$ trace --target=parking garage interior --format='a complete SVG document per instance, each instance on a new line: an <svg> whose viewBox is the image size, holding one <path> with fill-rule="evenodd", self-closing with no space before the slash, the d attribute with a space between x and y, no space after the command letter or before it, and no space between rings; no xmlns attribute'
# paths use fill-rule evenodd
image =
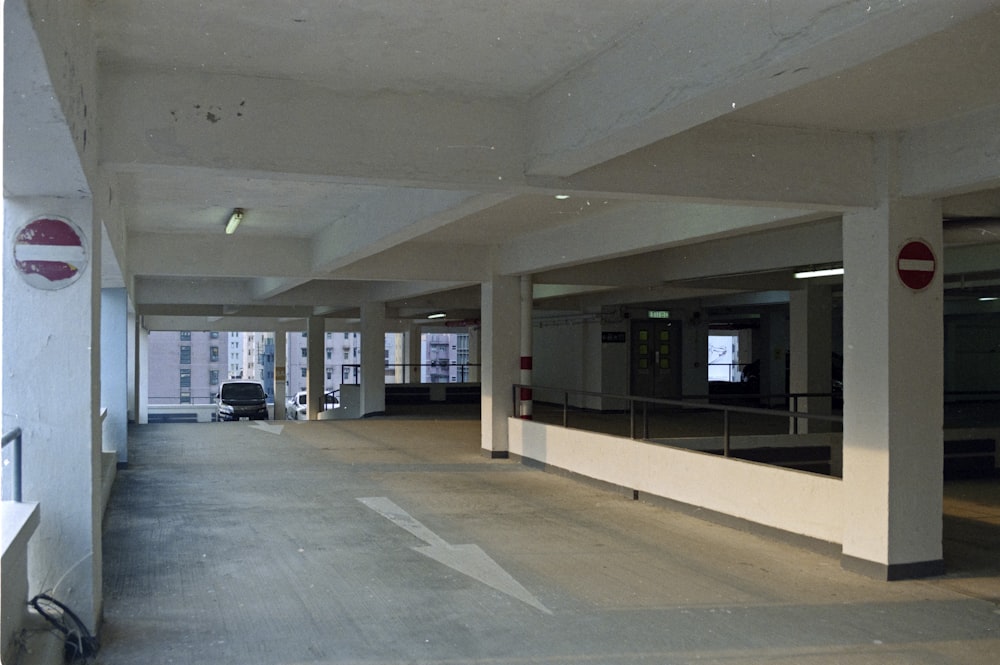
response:
<svg viewBox="0 0 1000 665"><path fill-rule="evenodd" d="M945 475L991 486L996 474L1000 267L1000 51L1000 7L987 0L913 4L827 0L800 4L671 2L431 3L193 3L9 1L4 4L4 225L2 401L5 461L20 440L19 461L4 468L4 655L24 620L24 600L55 587L95 633L111 607L105 546L106 507L128 475L161 425L149 424L149 331L306 332L310 341L345 330L360 334L360 377L334 423L323 420L323 345L308 349L308 436L408 414L414 439L438 404L399 406L385 380L384 335L391 331L413 339L433 325L467 333L476 367L472 451L481 465L542 471L664 510L688 511L821 550L841 575L888 581L948 578ZM375 501L350 510L402 523L386 502ZM977 662L983 632L955 654L955 662ZM984 627L992 599L975 593L970 611ZM323 649L292 662L337 660ZM435 658L468 658L459 645ZM981 548L996 552L989 525ZM274 381L275 409L288 398ZM720 663L733 654L707 644Z"/></svg>

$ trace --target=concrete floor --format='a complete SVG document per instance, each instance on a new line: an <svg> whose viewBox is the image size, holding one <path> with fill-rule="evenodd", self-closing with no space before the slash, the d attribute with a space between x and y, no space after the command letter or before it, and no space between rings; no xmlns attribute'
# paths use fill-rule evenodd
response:
<svg viewBox="0 0 1000 665"><path fill-rule="evenodd" d="M580 663L827 664L996 663L1000 657L1000 501L996 480L948 485L945 577L920 581L881 583L844 571L835 557L701 519L681 511L635 501L584 482L480 455L478 420L389 418L358 421L147 425L130 431L130 467L120 472L107 513L104 546L105 619L97 664L118 664L490 663Z"/></svg>

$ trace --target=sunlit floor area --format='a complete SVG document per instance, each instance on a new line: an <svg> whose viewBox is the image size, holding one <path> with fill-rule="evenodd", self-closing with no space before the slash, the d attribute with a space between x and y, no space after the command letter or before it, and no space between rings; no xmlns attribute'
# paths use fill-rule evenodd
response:
<svg viewBox="0 0 1000 665"><path fill-rule="evenodd" d="M947 576L927 580L884 583L843 570L835 556L627 497L580 480L480 455L479 421L473 418L395 417L349 421L147 425L130 430L130 468L120 471L107 513L104 546L105 618L98 664L483 663L513 665L532 663L888 664L993 662L1000 651L1000 492L993 478L948 484L945 521Z"/></svg>

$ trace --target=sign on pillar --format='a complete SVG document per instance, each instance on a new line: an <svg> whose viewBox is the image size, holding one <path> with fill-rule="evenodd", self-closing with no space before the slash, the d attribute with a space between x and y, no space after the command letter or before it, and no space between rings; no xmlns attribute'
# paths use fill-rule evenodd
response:
<svg viewBox="0 0 1000 665"><path fill-rule="evenodd" d="M932 283L936 270L936 261L933 251L927 242L920 239L907 241L898 252L897 261L897 274L904 285L915 291L923 290Z"/></svg>
<svg viewBox="0 0 1000 665"><path fill-rule="evenodd" d="M58 290L73 284L85 271L88 261L88 250L84 234L70 221L60 217L50 215L35 218L20 228L14 237L13 254L17 271L28 284L41 290Z"/></svg>

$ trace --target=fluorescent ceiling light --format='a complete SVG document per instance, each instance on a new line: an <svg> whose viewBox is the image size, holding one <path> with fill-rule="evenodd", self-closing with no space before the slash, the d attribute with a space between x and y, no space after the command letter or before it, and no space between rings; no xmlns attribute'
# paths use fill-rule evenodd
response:
<svg viewBox="0 0 1000 665"><path fill-rule="evenodd" d="M795 278L800 279L816 278L821 277L844 275L844 269L842 268L834 268L815 270L796 272L794 275Z"/></svg>
<svg viewBox="0 0 1000 665"><path fill-rule="evenodd" d="M225 229L225 233L229 235L233 234L243 219L245 212L243 208L235 208L232 212Z"/></svg>
<svg viewBox="0 0 1000 665"><path fill-rule="evenodd" d="M570 198L570 196L566 194L558 194L553 197L559 200L565 200Z"/></svg>
<svg viewBox="0 0 1000 665"><path fill-rule="evenodd" d="M983 302L995 301L999 299L996 297L980 297L978 300L982 302Z"/></svg>
<svg viewBox="0 0 1000 665"><path fill-rule="evenodd" d="M446 313L442 312L437 312L439 313L435 313L428 315L427 319L439 319L444 318L446 317Z"/></svg>

